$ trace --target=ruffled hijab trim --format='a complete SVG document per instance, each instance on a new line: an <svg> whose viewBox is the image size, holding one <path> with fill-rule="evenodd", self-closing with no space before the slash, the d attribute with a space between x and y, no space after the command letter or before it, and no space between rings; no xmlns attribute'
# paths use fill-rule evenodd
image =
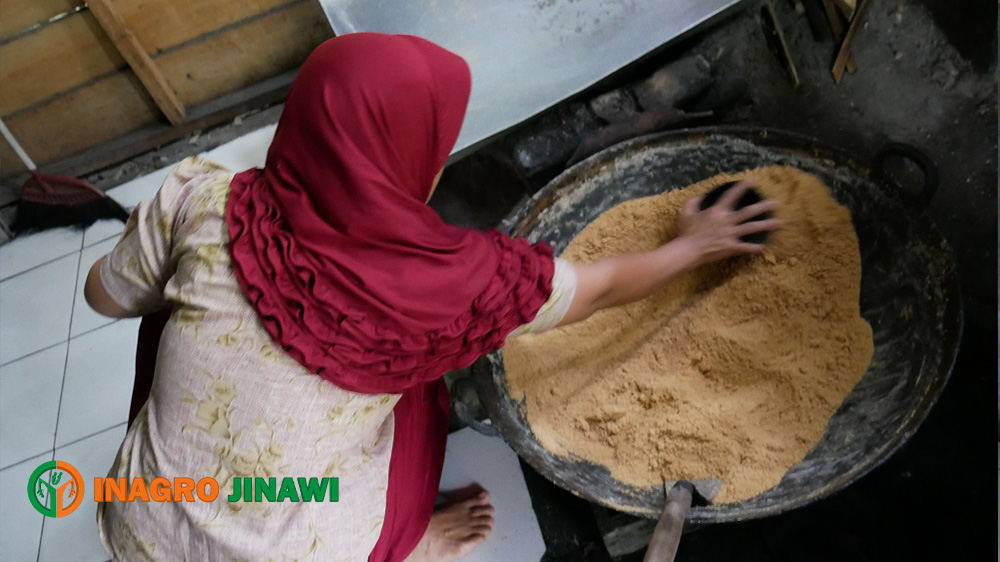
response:
<svg viewBox="0 0 1000 562"><path fill-rule="evenodd" d="M226 209L233 266L241 287L274 341L306 368L346 390L369 393L397 393L471 364L477 357L500 348L509 332L532 320L551 293L553 261L551 248L490 231L485 233L448 226L425 203L435 174L442 167L458 135L470 89L468 67L460 57L420 38L361 33L334 38L317 48L303 66L292 87L264 168L248 170L234 176Z"/></svg>

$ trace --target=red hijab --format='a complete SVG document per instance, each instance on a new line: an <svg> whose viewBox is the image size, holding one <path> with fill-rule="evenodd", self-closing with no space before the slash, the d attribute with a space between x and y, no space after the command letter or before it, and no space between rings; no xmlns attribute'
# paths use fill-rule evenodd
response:
<svg viewBox="0 0 1000 562"><path fill-rule="evenodd" d="M234 176L227 208L231 255L238 280L274 340L305 367L342 388L365 393L396 393L470 364L480 355L500 348L512 329L533 319L551 292L552 249L492 232L486 233L449 226L426 204L435 175L442 168L459 134L471 87L470 69L462 58L418 37L357 33L328 40L310 55L293 83L263 169L251 169Z"/></svg>

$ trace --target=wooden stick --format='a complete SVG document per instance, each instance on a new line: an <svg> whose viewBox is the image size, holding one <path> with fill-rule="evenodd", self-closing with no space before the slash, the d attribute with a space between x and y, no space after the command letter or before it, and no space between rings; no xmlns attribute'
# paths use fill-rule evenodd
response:
<svg viewBox="0 0 1000 562"><path fill-rule="evenodd" d="M690 510L693 500L693 486L689 483L684 484L677 484L666 492L665 506L655 528L644 558L644 562L673 562L678 549L687 515Z"/></svg>
<svg viewBox="0 0 1000 562"><path fill-rule="evenodd" d="M87 0L88 7L103 29L144 86L159 108L173 125L177 125L185 121L185 108L159 69L127 25L120 13L111 0Z"/></svg>
<svg viewBox="0 0 1000 562"><path fill-rule="evenodd" d="M853 17L855 9L855 4L854 0L833 0L837 7L849 22Z"/></svg>
<svg viewBox="0 0 1000 562"><path fill-rule="evenodd" d="M841 16L832 0L821 0L832 30L835 43L842 43L845 35L845 31ZM853 73L858 69L852 54L849 54L845 67L848 73Z"/></svg>
<svg viewBox="0 0 1000 562"><path fill-rule="evenodd" d="M846 33L839 52L833 67L832 72L835 82L839 84L843 75L850 52L852 44L860 25L864 10L870 2L870 0L861 0L851 20L850 25Z"/></svg>
<svg viewBox="0 0 1000 562"><path fill-rule="evenodd" d="M772 5L771 0L766 0L764 5L772 25L779 41L793 85L794 88L798 88L801 84L798 72L783 32Z"/></svg>

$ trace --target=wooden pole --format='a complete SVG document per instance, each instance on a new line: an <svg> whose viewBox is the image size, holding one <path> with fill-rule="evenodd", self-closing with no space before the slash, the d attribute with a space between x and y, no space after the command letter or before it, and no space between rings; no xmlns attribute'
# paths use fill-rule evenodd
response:
<svg viewBox="0 0 1000 562"><path fill-rule="evenodd" d="M833 0L821 0L833 33L834 42L838 45L842 43L846 32L841 17L840 13L834 4ZM845 66L847 72L852 73L856 72L857 67L852 55L848 53L848 57Z"/></svg>
<svg viewBox="0 0 1000 562"><path fill-rule="evenodd" d="M856 2L853 0L833 0L837 7L848 21L852 19L856 8Z"/></svg>
<svg viewBox="0 0 1000 562"><path fill-rule="evenodd" d="M103 29L144 86L159 108L173 125L177 125L185 121L185 109L174 91L149 55L129 28L112 0L87 0L88 7Z"/></svg>
<svg viewBox="0 0 1000 562"><path fill-rule="evenodd" d="M765 0L764 7L771 25L780 45L794 88L798 88L801 84L797 69L789 47L784 34L773 7L771 0Z"/></svg>
<svg viewBox="0 0 1000 562"><path fill-rule="evenodd" d="M850 56L851 48L855 37L860 27L861 20L864 12L871 0L861 0L855 11L849 27L846 33L839 52L833 67L832 73L836 83L840 82L846 67L847 62Z"/></svg>

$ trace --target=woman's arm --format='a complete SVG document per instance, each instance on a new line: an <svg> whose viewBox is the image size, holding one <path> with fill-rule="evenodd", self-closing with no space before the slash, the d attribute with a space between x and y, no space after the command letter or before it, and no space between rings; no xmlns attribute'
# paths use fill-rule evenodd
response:
<svg viewBox="0 0 1000 562"><path fill-rule="evenodd" d="M174 275L181 253L175 250L175 237L186 236L186 226L198 223L187 219L198 211L191 203L198 200L194 195L195 190L211 188L207 182L215 181L211 175L218 169L198 158L188 158L179 163L168 175L161 187L151 199L139 203L132 212L117 243L109 253L96 261L90 268L84 290L85 299L95 311L105 316L119 318L143 316L160 310L166 305L164 291L167 282Z"/></svg>
<svg viewBox="0 0 1000 562"><path fill-rule="evenodd" d="M100 268L106 257L102 257L94 263L89 272L85 283L84 292L85 298L87 302L93 310L104 316L115 318L126 318L140 315L130 311L122 307L111 298L103 284L100 275Z"/></svg>
<svg viewBox="0 0 1000 562"><path fill-rule="evenodd" d="M776 201L766 200L735 211L732 207L752 184L745 181L728 190L715 205L703 211L699 210L700 198L694 198L686 204L679 221L679 236L654 251L610 257L588 264L574 264L577 280L576 291L567 313L559 325L563 325L583 320L599 310L640 300L657 292L673 279L687 271L701 265L741 254L762 253L765 245L742 242L739 237L754 233L770 231L780 228L780 221L773 219L745 222L763 213L777 209Z"/></svg>

